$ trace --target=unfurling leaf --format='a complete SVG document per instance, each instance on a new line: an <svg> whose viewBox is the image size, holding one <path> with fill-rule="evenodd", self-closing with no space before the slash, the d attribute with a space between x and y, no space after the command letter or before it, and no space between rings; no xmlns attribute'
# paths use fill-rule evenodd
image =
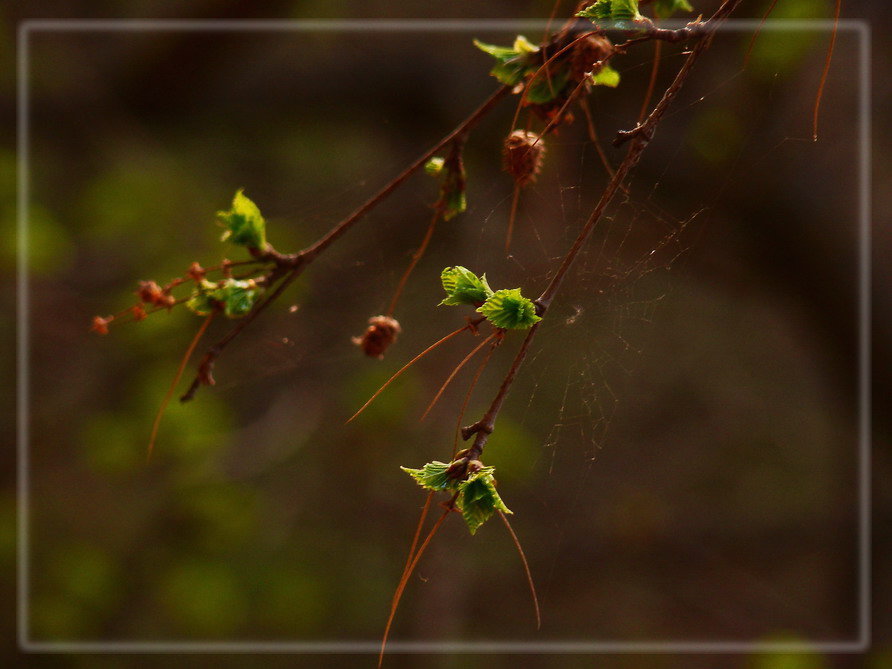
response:
<svg viewBox="0 0 892 669"><path fill-rule="evenodd" d="M461 482L458 487L459 493L456 503L472 535L476 533L477 529L485 522L498 510L508 514L512 513L505 504L496 490L493 467L484 467L469 475L466 480Z"/></svg>
<svg viewBox="0 0 892 669"><path fill-rule="evenodd" d="M591 80L594 85L601 85L616 89L620 82L620 75L618 71L606 64L597 72L591 74Z"/></svg>
<svg viewBox="0 0 892 669"><path fill-rule="evenodd" d="M539 51L539 47L532 43L524 35L518 35L513 44L513 50L517 53L534 53Z"/></svg>
<svg viewBox="0 0 892 669"><path fill-rule="evenodd" d="M448 476L447 472L451 464L434 461L424 465L421 469L412 469L404 467L399 468L408 474L423 488L438 491L450 489L454 489L460 484L458 480Z"/></svg>
<svg viewBox="0 0 892 669"><path fill-rule="evenodd" d="M472 41L476 47L482 51L492 56L501 62L508 60L517 56L519 52L515 49L510 47L504 47L488 44L475 39Z"/></svg>
<svg viewBox="0 0 892 669"><path fill-rule="evenodd" d="M475 46L496 59L497 63L489 73L505 85L513 86L521 82L528 73L536 69L536 63L530 56L538 52L540 48L533 44L523 36L518 36L515 40L513 47L503 47L484 43L474 39Z"/></svg>
<svg viewBox="0 0 892 669"><path fill-rule="evenodd" d="M638 0L597 0L596 2L577 13L576 16L590 19L595 22L600 21L612 21L617 23L627 21L638 21L641 17L638 8Z"/></svg>
<svg viewBox="0 0 892 669"><path fill-rule="evenodd" d="M460 461L448 463L434 461L426 464L420 469L400 468L411 476L422 488L434 491L456 491L455 505L461 513L472 535L476 533L477 529L498 510L508 514L512 513L504 503L496 490L493 467L480 467L462 479L450 476L449 469Z"/></svg>
<svg viewBox="0 0 892 669"><path fill-rule="evenodd" d="M479 277L464 266L446 267L441 274L441 281L447 296L438 306L468 305L476 306L485 302L494 293L487 282L485 274Z"/></svg>
<svg viewBox="0 0 892 669"><path fill-rule="evenodd" d="M438 176L442 172L444 165L444 158L439 156L434 156L427 161L424 166L424 169L427 174L431 176Z"/></svg>
<svg viewBox="0 0 892 669"><path fill-rule="evenodd" d="M200 316L206 316L220 308L228 318L238 318L247 314L253 307L257 299L262 291L252 279L246 281L229 278L217 283L203 280L186 303L186 308Z"/></svg>
<svg viewBox="0 0 892 669"><path fill-rule="evenodd" d="M217 213L218 220L226 229L221 239L238 245L262 250L266 249L265 222L256 204L243 194L243 189L236 191L230 211L221 211Z"/></svg>
<svg viewBox="0 0 892 669"><path fill-rule="evenodd" d="M654 14L656 18L662 19L669 18L676 12L690 12L694 11L693 6L686 0L656 0L654 4Z"/></svg>
<svg viewBox="0 0 892 669"><path fill-rule="evenodd" d="M485 316L495 327L503 329L528 329L541 320L541 317L536 314L536 307L532 301L522 296L520 289L504 289L494 292L477 311Z"/></svg>

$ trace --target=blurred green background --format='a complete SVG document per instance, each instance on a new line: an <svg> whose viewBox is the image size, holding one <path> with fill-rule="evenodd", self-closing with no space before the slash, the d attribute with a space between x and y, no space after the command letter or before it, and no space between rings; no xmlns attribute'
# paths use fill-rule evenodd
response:
<svg viewBox="0 0 892 669"><path fill-rule="evenodd" d="M466 369L426 422L417 419L440 384L476 341L455 340L400 379L357 422L343 422L386 378L419 350L463 323L461 310L440 308L439 269L457 263L487 274L492 284L538 294L591 208L607 177L580 117L549 142L544 174L523 193L511 258L502 251L512 183L500 169L500 146L515 109L506 101L479 126L468 142L469 212L440 226L396 313L405 332L383 361L364 359L349 342L386 304L427 223L437 184L422 174L412 179L312 266L294 287L219 360L216 387L167 410L151 464L144 454L154 414L198 321L180 310L114 328L106 338L87 333L90 318L128 307L138 279L170 280L196 260L207 266L240 251L221 244L213 219L240 186L263 209L273 245L292 252L316 239L460 121L496 87L472 38L509 44L511 31L442 32L433 21L425 31L37 32L30 34L30 462L28 639L35 642L208 641L374 641L379 638L424 496L398 468L449 457L458 412L474 368ZM396 641L846 641L857 636L857 403L858 37L841 32L822 111L821 142L810 142L812 105L829 35L818 32L762 34L747 70L740 68L751 32L720 35L663 124L624 197L611 208L547 320L486 450L539 587L544 623L537 633L518 557L498 521L470 537L457 517L445 525L410 582L392 632ZM54 3L4 8L0 58L12 65L15 25L26 17L317 18L443 17L543 18L553 9L550 1L429 4L267 2L262 9L195 0L162 14L156 3ZM879 562L875 573L878 651L869 658L819 656L389 657L387 666L836 667L889 665L889 568ZM591 96L595 124L614 166L622 159L608 139L634 122L648 81L651 45L617 61L623 84ZM4 619L14 628L15 502L11 447L0 510ZM157 666L179 659L165 656L20 655L9 645L9 666ZM193 666L372 666L372 657L252 657L190 656ZM485 410L521 338L512 335L495 357L469 404L465 424ZM15 155L11 140L0 149L4 218L13 229ZM888 310L877 310L877 400L888 386ZM777 17L830 17L831 2L798 0L778 4ZM889 494L878 484L875 550L889 548ZM14 237L7 234L4 255L7 330L13 328ZM664 88L683 56L667 48L658 81ZM1 80L6 111L14 99L12 66ZM888 454L876 453L877 483L890 469ZM890 247L887 228L874 237L878 258ZM767 2L750 2L739 16L760 16ZM846 16L863 16L868 3L846 3ZM878 417L876 443L885 443L889 423ZM206 341L221 337L230 323L217 322ZM876 183L888 174L888 159L881 155ZM878 81L889 62L875 59ZM2 362L13 376L11 347Z"/></svg>

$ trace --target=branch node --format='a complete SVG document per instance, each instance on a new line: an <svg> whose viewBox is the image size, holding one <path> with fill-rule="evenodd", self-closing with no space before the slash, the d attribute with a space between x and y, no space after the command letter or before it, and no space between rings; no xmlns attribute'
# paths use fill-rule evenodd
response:
<svg viewBox="0 0 892 669"><path fill-rule="evenodd" d="M472 436L481 432L487 434L491 434L495 427L490 423L485 423L482 421L478 421L470 425L461 428L461 435L463 440L466 441Z"/></svg>
<svg viewBox="0 0 892 669"><path fill-rule="evenodd" d="M613 141L613 147L620 147L626 142L635 138L640 137L645 143L649 143L653 138L655 131L654 125L645 121L631 130L621 130L617 132L617 136Z"/></svg>

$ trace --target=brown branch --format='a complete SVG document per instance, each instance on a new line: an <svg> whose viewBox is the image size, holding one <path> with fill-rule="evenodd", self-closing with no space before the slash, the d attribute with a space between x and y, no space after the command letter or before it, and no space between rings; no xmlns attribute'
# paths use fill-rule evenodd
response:
<svg viewBox="0 0 892 669"><path fill-rule="evenodd" d="M287 287L298 277L309 264L422 167L432 157L450 143L465 136L485 117L509 91L508 87L502 86L452 131L418 158L374 195L344 219L335 225L314 244L294 254L282 254L269 247L263 251L252 250L252 255L259 259L275 262L275 266L264 282L269 287L282 279L276 290L261 302L221 339L210 347L201 360L196 376L186 393L179 400L183 402L191 400L202 385L214 385L213 368L217 359L228 344L240 334L263 311L282 294Z"/></svg>
<svg viewBox="0 0 892 669"><path fill-rule="evenodd" d="M422 168L427 161L452 141L468 133L509 92L510 88L504 86L499 89L476 110L453 130L385 186L381 190L334 227L319 240L315 243L297 254L307 262L311 261L345 233L359 220L387 197L418 170Z"/></svg>

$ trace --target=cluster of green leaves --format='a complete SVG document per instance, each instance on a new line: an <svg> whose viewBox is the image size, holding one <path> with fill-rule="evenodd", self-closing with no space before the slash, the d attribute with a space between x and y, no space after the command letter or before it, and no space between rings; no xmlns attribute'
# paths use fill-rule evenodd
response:
<svg viewBox="0 0 892 669"><path fill-rule="evenodd" d="M228 278L218 282L203 280L195 290L186 304L188 309L200 316L206 316L218 309L222 310L225 315L230 318L238 318L244 316L251 310L262 291L253 280L240 280Z"/></svg>
<svg viewBox="0 0 892 669"><path fill-rule="evenodd" d="M425 172L430 176L442 178L440 193L437 206L442 208L443 220L447 221L467 210L466 183L466 173L460 155L456 155L453 159L448 160L438 156L432 157L424 166Z"/></svg>
<svg viewBox="0 0 892 669"><path fill-rule="evenodd" d="M452 464L434 461L426 464L420 469L400 468L408 474L424 489L435 491L445 491L457 493L455 504L460 511L472 535L498 510L508 514L512 513L504 503L496 490L493 467L482 467L470 473L463 479L454 478L448 473Z"/></svg>
<svg viewBox="0 0 892 669"><path fill-rule="evenodd" d="M497 63L489 73L505 85L514 86L531 77L541 68L541 58L535 55L541 50L523 36L516 37L513 47L504 47L488 44L474 40L475 46L496 59ZM539 76L529 84L525 94L526 103L536 105L544 105L555 101L568 93L572 70L569 62L565 59L554 64L548 76ZM591 83L615 88L619 83L619 73L605 63L601 68L590 76Z"/></svg>
<svg viewBox="0 0 892 669"><path fill-rule="evenodd" d="M447 296L438 306L468 305L476 307L477 312L482 313L493 326L502 329L528 329L541 320L532 301L522 295L519 288L493 291L488 284L485 274L479 277L464 266L446 267L441 274L441 281Z"/></svg>
<svg viewBox="0 0 892 669"><path fill-rule="evenodd" d="M244 194L242 188L236 192L230 211L221 211L217 213L217 219L226 229L221 239L242 246L262 250L266 249L265 221L257 205Z"/></svg>

